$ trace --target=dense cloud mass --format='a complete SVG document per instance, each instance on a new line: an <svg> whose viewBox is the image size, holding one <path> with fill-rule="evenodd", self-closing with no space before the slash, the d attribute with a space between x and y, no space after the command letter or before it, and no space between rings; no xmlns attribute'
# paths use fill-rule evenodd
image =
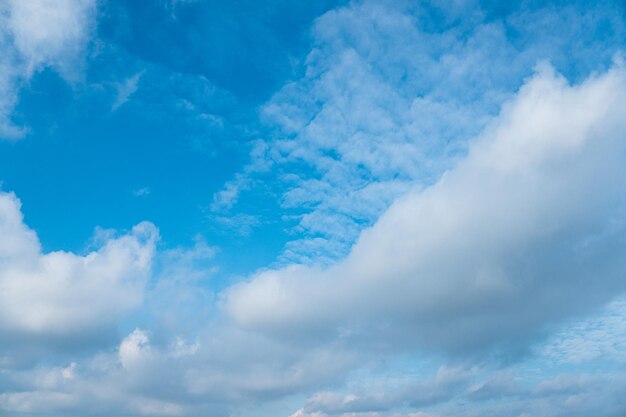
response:
<svg viewBox="0 0 626 417"><path fill-rule="evenodd" d="M261 60L255 47L280 44L271 30L290 32L311 7L302 2L269 1L244 13L208 1L158 1L141 4L123 0L0 0L0 122L1 152L30 153L39 146L20 110L20 96L33 83L56 86L48 99L63 90L67 109L50 113L30 95L30 114L68 114L64 124L95 123L90 135L76 134L84 145L112 123L124 126L101 147L80 148L67 159L54 150L49 158L72 164L59 187L76 185L80 200L98 177L119 181L94 193L112 214L79 249L51 251L39 215L60 192L37 194L39 165L16 171L32 180L0 182L0 415L11 417L61 416L300 417L620 417L626 414L626 255L626 67L622 59L626 16L623 5L525 1L496 5L477 1L376 1L324 2L328 9L305 24L306 51L284 50L285 76L259 103L241 93L245 72L240 63ZM187 182L199 174L199 168L214 169L219 184L197 204L203 220L197 227L183 228L180 219L190 215ZM156 143L160 129L180 115L209 129L191 133L211 140L184 142L190 132L166 131L168 146ZM186 47L205 43L212 52L210 65ZM203 19L212 8L225 21L206 30ZM144 13L153 33L145 35L133 21ZM174 164L190 152L203 164ZM234 75L226 82L217 74L221 65ZM234 161L221 153L245 147ZM218 43L231 36L235 51ZM47 150L65 138L52 135ZM81 170L101 170L88 180ZM69 127L41 124L52 132ZM144 173L148 159L158 169ZM135 170L142 181L130 181Z"/></svg>

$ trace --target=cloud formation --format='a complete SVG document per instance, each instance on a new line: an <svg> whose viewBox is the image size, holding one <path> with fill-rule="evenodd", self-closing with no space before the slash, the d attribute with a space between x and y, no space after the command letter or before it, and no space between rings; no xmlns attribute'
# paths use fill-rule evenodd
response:
<svg viewBox="0 0 626 417"><path fill-rule="evenodd" d="M19 201L14 194L2 192L0 198L0 332L5 341L11 338L7 335L62 336L76 337L115 324L122 316L140 305L143 299L144 289L151 272L151 265L158 233L155 227L147 222L136 225L130 233L105 241L99 249L83 256L63 251L43 253L35 232L24 224Z"/></svg>
<svg viewBox="0 0 626 417"><path fill-rule="evenodd" d="M266 31L255 15L269 6L223 12L188 2L131 2L107 3L97 56L89 56L89 94L67 107L101 132L104 142L79 141L102 161L95 169L82 159L82 171L98 170L108 188L93 200L119 206L101 224L131 224L148 213L162 221L163 241L153 223L143 222L124 233L99 228L85 252L46 251L45 229L36 232L26 224L16 193L0 193L0 412L13 416L350 417L555 417L623 417L626 312L624 305L626 162L626 69L618 56L606 66L623 41L624 28L616 4L513 2L490 8L479 2L352 1L312 21L311 50L304 62L282 70L294 76L260 108L261 121L249 121L252 110L222 86L245 90L251 79L234 70L252 61L266 71L278 61L252 41L253 57L240 51L254 29ZM19 137L21 123L14 110L20 87L45 67L71 81L77 78L95 18L95 1L0 1L3 49L0 91L13 92L0 98L0 120ZM209 189L200 173L218 172L216 182L226 181L223 191L204 197L205 222L194 229L180 219L191 214L183 195ZM254 273L249 268L279 237L286 227L289 241L277 262ZM216 225L250 246L221 247L206 230ZM250 149L250 162L227 180L240 161L225 157L218 146ZM115 159L129 164L110 184L107 170ZM213 141L221 144L194 155L180 149ZM222 256L230 249L239 275L231 276ZM237 31L236 19L245 21L243 39L226 39ZM234 212L252 201L262 213ZM260 200L257 186L271 194L271 205ZM269 20L283 20L279 1ZM290 0L288 10L310 7ZM108 197L123 194L131 204ZM24 186L11 179L18 196ZM25 141L6 148L38 145ZM151 36L153 27L168 29ZM282 29L291 37L290 22Z"/></svg>

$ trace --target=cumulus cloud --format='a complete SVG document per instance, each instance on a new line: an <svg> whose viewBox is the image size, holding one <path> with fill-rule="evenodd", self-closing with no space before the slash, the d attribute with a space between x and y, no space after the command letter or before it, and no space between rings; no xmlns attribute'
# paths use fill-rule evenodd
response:
<svg viewBox="0 0 626 417"><path fill-rule="evenodd" d="M19 200L14 194L2 192L0 199L0 333L51 335L74 335L113 323L123 315L141 304L145 285L149 276L158 233L151 223L140 223L128 234L107 240L100 248L84 256L62 251L44 253L35 232L24 223Z"/></svg>
<svg viewBox="0 0 626 417"><path fill-rule="evenodd" d="M470 146L467 156L432 186L412 191L392 204L373 227L363 232L347 258L326 269L296 266L266 271L227 291L224 307L244 326L277 333L302 334L317 326L340 329L351 326L389 338L389 344L402 343L465 353L502 343L522 345L547 323L606 301L624 288L621 272L624 267L625 174L624 169L626 89L626 72L620 63L605 74L592 76L579 85L572 85L545 65L520 90L515 99L505 105L499 117Z"/></svg>
<svg viewBox="0 0 626 417"><path fill-rule="evenodd" d="M149 343L149 339L145 332L139 329L136 329L122 341L119 347L119 358L123 367L127 367L131 366L142 358L150 349Z"/></svg>
<svg viewBox="0 0 626 417"><path fill-rule="evenodd" d="M83 55L95 22L96 0L61 0L57 1L43 0L24 1L16 0L1 0L0 6L0 139L18 139L26 133L26 129L13 123L12 118L12 111L18 100L19 90L36 72L46 67L54 68L65 80L74 81L79 78Z"/></svg>

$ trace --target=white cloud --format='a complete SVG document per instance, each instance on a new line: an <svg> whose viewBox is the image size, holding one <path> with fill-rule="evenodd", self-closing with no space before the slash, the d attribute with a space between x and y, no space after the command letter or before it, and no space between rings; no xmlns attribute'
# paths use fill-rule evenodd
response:
<svg viewBox="0 0 626 417"><path fill-rule="evenodd" d="M150 195L152 191L151 190L149 187L143 187L133 191L133 196L138 197L142 197Z"/></svg>
<svg viewBox="0 0 626 417"><path fill-rule="evenodd" d="M79 79L81 73L83 54L92 34L93 26L95 22L97 0L1 0L0 5L0 138L14 140L24 136L28 129L13 124L11 116L13 109L17 102L21 86L31 78L33 74L45 67L54 68L65 80L74 81Z"/></svg>
<svg viewBox="0 0 626 417"><path fill-rule="evenodd" d="M149 353L150 350L149 339L146 333L140 329L135 329L132 333L125 338L121 343L118 350L119 354L119 359L122 365L126 368L132 366L134 362L140 361L145 354Z"/></svg>
<svg viewBox="0 0 626 417"><path fill-rule="evenodd" d="M80 264L91 265L89 259L102 257L101 267L134 272L138 287L118 285L118 274L100 287L96 270L84 270L85 281L97 281L89 294L90 310L104 317L119 317L125 310L107 303L109 310L99 309L98 296L110 301L134 291L145 295L144 311L153 327L142 326L121 339L117 350L100 352L89 357L23 371L5 370L6 382L0 381L0 409L4 412L56 413L60 415L192 415L225 416L247 407L259 416L276 399L317 391L306 403L283 408L281 415L310 416L375 417L456 416L584 415L602 403L608 404L603 416L619 415L622 379L611 376L536 382L523 385L504 371L478 378L472 369L444 367L431 379L416 378L403 385L372 385L361 391L327 392L342 382L348 371L388 357L378 351L413 346L415 334L420 347L430 343L453 350L460 338L467 349L509 338L516 331L522 339L529 331L558 316L607 299L596 287L599 282L608 291L621 287L611 274L621 269L621 246L613 246L621 237L624 153L624 115L626 99L626 71L619 67L573 87L545 68L529 81L488 130L472 144L469 155L432 187L415 190L393 204L376 225L364 233L349 257L328 270L299 266L263 273L250 283L229 290L224 301L234 317L204 315L203 308L211 303L211 295L201 294L201 280L214 271L207 266L216 250L200 240L191 248L161 252L156 282L146 291L142 285L153 251L154 229L137 230L120 238L102 231L98 250L87 256L64 254ZM22 272L52 254L42 254L35 233L24 224L16 196L4 193L0 199L0 237L0 281L3 285L18 275L4 275L5 267ZM69 322L83 309L72 302L80 286L65 284L74 274L55 268L37 276L36 282L59 286L67 297L57 305L53 296L40 294L30 286L24 306L51 303L55 309L64 309ZM166 312L164 319L149 310L153 306ZM2 300L0 308L18 309ZM612 389L601 391L607 382Z"/></svg>
<svg viewBox="0 0 626 417"><path fill-rule="evenodd" d="M414 382L398 387L369 387L367 394L354 393L328 392L313 394L303 407L293 413L291 417L439 417L467 416L474 417L577 416L583 417L588 415L619 416L625 409L620 395L626 384L625 378L607 373L585 374L562 374L544 379L527 379L517 376L511 369L503 371L484 370L480 372L447 369L446 373L454 379L448 384L437 376L428 380ZM419 398L433 389L439 393L432 403L420 403ZM475 387L491 388L477 396Z"/></svg>
<svg viewBox="0 0 626 417"><path fill-rule="evenodd" d="M232 181L227 182L222 190L214 194L211 206L211 211L218 211L227 210L233 207L236 203L239 197L240 193L250 187L250 179L243 175L238 175L237 178Z"/></svg>
<svg viewBox="0 0 626 417"><path fill-rule="evenodd" d="M475 52L465 47L455 33L432 35L423 31L416 16L401 7L373 2L357 2L330 12L318 19L313 30L314 48L307 58L305 76L285 86L265 105L263 114L266 120L282 129L272 145L286 171L291 172L291 164L306 163L311 171L294 169L282 202L285 209L307 209L299 223L307 243L291 244L284 256L286 261L308 256L315 260L322 250L330 258L345 254L363 228L371 225L393 200L416 182L426 183L448 165L448 159L463 147L462 142L475 134L489 114L485 107L502 98L483 95L481 100L473 102L466 93L467 87L452 70L458 66L437 57L437 45L446 45L458 60L468 61L470 53L481 54L496 48L501 53L509 49L499 26L478 27L471 35L480 45ZM478 89L485 82L474 66L468 66L466 78L472 76L474 88ZM319 248L307 253L314 243ZM449 75L445 83L439 81Z"/></svg>
<svg viewBox="0 0 626 417"><path fill-rule="evenodd" d="M140 415L155 416L176 416L183 415L185 408L178 404L147 398L139 398L132 401L132 408L137 411Z"/></svg>
<svg viewBox="0 0 626 417"><path fill-rule="evenodd" d="M230 415L232 405L240 409L246 407L256 410L259 402L269 401L335 380L337 373L345 372L347 366L353 362L344 352L332 347L315 347L289 346L250 332L243 332L231 326L213 322L201 331L197 341L192 342L178 338L172 344L160 342L157 335L148 335L147 330L137 329L123 338L115 352L105 351L81 359L72 367L72 378L63 378L64 367L49 367L46 363L34 368L22 370L15 369L3 370L4 379L0 383L0 412L46 412L67 415L88 415L106 412L111 415L164 414L200 415L224 417ZM66 402L55 401L62 397Z"/></svg>
<svg viewBox="0 0 626 417"><path fill-rule="evenodd" d="M32 391L30 392L8 393L0 394L0 410L11 411L15 413L36 413L51 409L62 409L76 405L73 396L69 394L45 391Z"/></svg>
<svg viewBox="0 0 626 417"><path fill-rule="evenodd" d="M141 71L130 77L123 82L117 85L117 96L115 100L112 105L112 111L116 110L127 102L133 94L138 90L139 82L145 71ZM149 188L142 188L133 193L136 195L145 195L150 193Z"/></svg>
<svg viewBox="0 0 626 417"><path fill-rule="evenodd" d="M160 251L156 257L153 278L153 284L146 290L144 306L144 311L148 311L159 324L158 329L167 335L193 333L203 326L209 318L209 313L213 305L213 293L210 289L210 280L215 277L217 270L213 259L217 249L209 246L201 238L197 238L193 247L177 248Z"/></svg>
<svg viewBox="0 0 626 417"><path fill-rule="evenodd" d="M464 353L501 343L525 344L526 338L537 334L545 324L601 303L624 289L620 273L624 267L623 247L625 190L626 70L619 64L608 72L572 86L545 66L523 86L515 99L506 104L501 114L470 147L467 157L430 187L415 190L394 202L373 227L363 232L348 257L327 269L296 266L262 272L246 283L232 287L225 296L225 307L241 325L270 332L304 335L311 328L341 328L360 322L362 337L371 337L370 332L389 338L389 345L406 343Z"/></svg>
<svg viewBox="0 0 626 417"><path fill-rule="evenodd" d="M74 60L80 57L89 39L92 21L95 12L96 0L32 0L27 2L18 0L5 0L3 5L8 16L6 23L19 56L26 64L25 71L28 76L42 66L52 66L70 78L75 76Z"/></svg>
<svg viewBox="0 0 626 417"><path fill-rule="evenodd" d="M613 361L620 363L626 363L626 301L622 298L611 303L600 311L589 317L569 323L553 335L547 345L541 347L540 355L558 363L584 363L596 360Z"/></svg>
<svg viewBox="0 0 626 417"><path fill-rule="evenodd" d="M151 223L142 223L135 226L129 234L107 240L99 249L84 256L62 251L43 253L35 232L24 224L19 201L15 195L10 193L0 193L0 289L0 332L44 334L79 334L84 331L111 324L124 314L141 304L145 285L149 275L158 232Z"/></svg>
<svg viewBox="0 0 626 417"><path fill-rule="evenodd" d="M343 416L352 415L366 416L372 413L386 413L396 409L404 407L419 408L428 407L447 402L456 396L460 395L477 374L476 370L456 368L440 367L433 377L428 380L410 383L395 389L383 386L369 386L366 393L360 394L345 394L333 392L325 392L317 393L310 397L304 407L294 415L312 416L318 414L323 415L339 415Z"/></svg>
<svg viewBox="0 0 626 417"><path fill-rule="evenodd" d="M270 150L268 144L262 140L258 140L253 142L250 154L253 161L246 166L242 172L237 174L233 180L227 182L222 189L213 195L213 200L210 209L214 212L222 212L230 210L238 201L242 193L252 187L255 182L252 178L252 175L267 172L273 164L268 153Z"/></svg>

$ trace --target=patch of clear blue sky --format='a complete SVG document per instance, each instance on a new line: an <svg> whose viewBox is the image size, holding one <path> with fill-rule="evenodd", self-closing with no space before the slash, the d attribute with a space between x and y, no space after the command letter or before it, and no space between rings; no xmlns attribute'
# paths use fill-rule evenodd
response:
<svg viewBox="0 0 626 417"><path fill-rule="evenodd" d="M95 227L125 229L142 220L153 221L161 230L164 247L191 245L196 234L219 248L220 265L232 273L243 273L271 263L289 238L278 203L280 193L271 182L242 197L243 211L260 217L260 223L248 237L214 224L208 212L213 194L246 163L251 142L259 138L269 139L270 129L258 122L258 108L287 81L299 77L311 45L308 31L315 18L346 1L192 1L184 2L117 0L101 3L96 36L87 59L84 80L71 87L50 69L40 72L22 91L14 119L28 125L32 133L17 143L0 142L0 176L4 189L15 191L22 200L27 223L37 231L46 250L83 250ZM434 7L419 9L424 30L436 32L456 27L463 31L479 21L500 20L516 10L546 7L546 1L484 1L481 6L484 15L472 18L464 14L450 15ZM574 81L608 64L611 47L596 53L592 50L583 51L586 55L574 61L557 50L544 52L558 69ZM139 74L138 88L128 101L113 111L112 106L124 81ZM508 38L521 50L532 40L532 31L517 32L514 25L506 25ZM609 25L595 24L589 36L601 46L614 41ZM623 15L623 1L606 6ZM583 9L593 2L550 2L575 5ZM526 29L542 22L525 22ZM150 190L142 195L133 195L140 189ZM559 43L546 43L557 48ZM403 2L410 6L419 2Z"/></svg>

